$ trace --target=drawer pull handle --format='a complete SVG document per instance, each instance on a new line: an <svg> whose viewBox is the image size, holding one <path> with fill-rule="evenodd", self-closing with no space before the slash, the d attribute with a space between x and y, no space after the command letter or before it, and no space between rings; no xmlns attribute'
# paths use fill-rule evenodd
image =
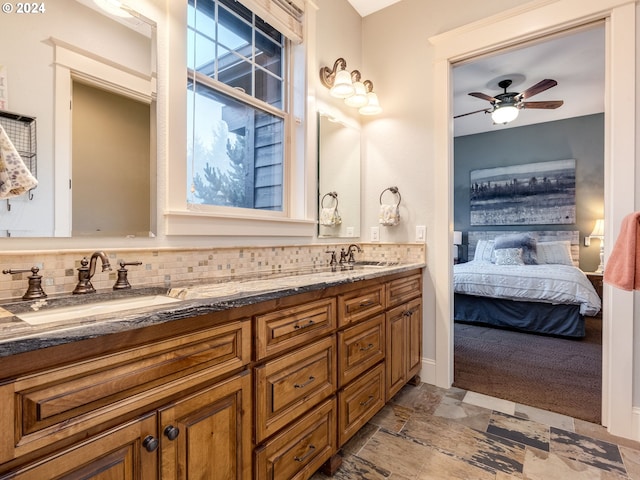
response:
<svg viewBox="0 0 640 480"><path fill-rule="evenodd" d="M374 398L374 396L373 395L369 395L368 399L365 401L360 402L360 406L366 406L372 402Z"/></svg>
<svg viewBox="0 0 640 480"><path fill-rule="evenodd" d="M151 435L149 435L143 439L142 445L148 452L152 452L156 450L158 448L159 444L158 439Z"/></svg>
<svg viewBox="0 0 640 480"><path fill-rule="evenodd" d="M361 346L360 351L366 351L372 349L374 346L375 345L371 343L369 344L365 347L362 347Z"/></svg>
<svg viewBox="0 0 640 480"><path fill-rule="evenodd" d="M368 300L364 300L358 305L361 307L367 307L375 304L376 303L374 300L366 299Z"/></svg>
<svg viewBox="0 0 640 480"><path fill-rule="evenodd" d="M306 460L314 451L315 450L315 446L311 444L310 444L308 448L309 451L304 455L302 457L296 456L294 458L295 461L298 462L302 462Z"/></svg>
<svg viewBox="0 0 640 480"><path fill-rule="evenodd" d="M172 441L176 439L178 436L180 432L179 428L172 426L174 425L170 425L165 428L163 433L168 439Z"/></svg>
<svg viewBox="0 0 640 480"><path fill-rule="evenodd" d="M315 381L315 377L311 376L310 375L309 380L301 384L294 384L294 388L303 388L305 387L314 381Z"/></svg>
<svg viewBox="0 0 640 480"><path fill-rule="evenodd" d="M300 325L301 324L296 324L294 327L294 329L300 329L307 328L315 324L316 323L312 320L309 320L306 324Z"/></svg>

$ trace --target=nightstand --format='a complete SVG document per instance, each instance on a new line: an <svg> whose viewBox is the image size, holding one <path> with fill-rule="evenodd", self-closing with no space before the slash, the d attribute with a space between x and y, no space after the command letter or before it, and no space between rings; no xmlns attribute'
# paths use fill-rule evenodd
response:
<svg viewBox="0 0 640 480"><path fill-rule="evenodd" d="M603 292L603 273L591 272L585 272L585 274L592 284L601 300L602 302ZM597 316L601 316L601 311Z"/></svg>

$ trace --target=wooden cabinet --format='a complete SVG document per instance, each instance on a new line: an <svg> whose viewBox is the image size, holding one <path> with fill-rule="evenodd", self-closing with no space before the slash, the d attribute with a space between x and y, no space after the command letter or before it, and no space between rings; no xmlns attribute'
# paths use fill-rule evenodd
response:
<svg viewBox="0 0 640 480"><path fill-rule="evenodd" d="M386 401L390 400L403 386L419 373L421 367L422 347L422 317L421 278L415 276L400 279L390 282L389 289L403 293L395 296L390 296L390 302L397 305L389 310L386 314ZM414 296L412 300L407 299Z"/></svg>
<svg viewBox="0 0 640 480"><path fill-rule="evenodd" d="M157 478L158 450L149 451L143 446L152 432L156 431L156 415L150 414L144 417L134 420L89 439L59 453L0 477L1 479L30 480L41 480L53 478L104 480L129 480Z"/></svg>
<svg viewBox="0 0 640 480"><path fill-rule="evenodd" d="M379 314L372 318L338 332L338 356L339 360L338 379L338 386L343 387L373 366L384 359L385 353L385 314Z"/></svg>
<svg viewBox="0 0 640 480"><path fill-rule="evenodd" d="M385 284L380 284L367 287L346 293L338 296L338 326L342 327L347 325L369 317L375 314L383 312L385 308Z"/></svg>

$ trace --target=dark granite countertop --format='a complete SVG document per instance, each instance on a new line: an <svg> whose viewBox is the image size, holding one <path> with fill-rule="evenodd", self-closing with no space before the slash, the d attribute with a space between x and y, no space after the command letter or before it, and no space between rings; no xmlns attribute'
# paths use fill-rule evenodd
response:
<svg viewBox="0 0 640 480"><path fill-rule="evenodd" d="M111 290L82 295L68 295L28 301L13 301L0 304L0 358L16 354L149 326L243 306L292 295L402 272L424 267L422 263L385 265L360 265L350 268L330 268L272 273L257 273L249 276L215 279L202 283L192 282L170 287L148 287L116 291ZM151 297L166 296L180 300L160 305L129 309L113 313L94 314L89 307L97 302L125 301L135 297ZM78 306L84 311L74 319L38 325L31 325L19 317L25 312L43 311Z"/></svg>

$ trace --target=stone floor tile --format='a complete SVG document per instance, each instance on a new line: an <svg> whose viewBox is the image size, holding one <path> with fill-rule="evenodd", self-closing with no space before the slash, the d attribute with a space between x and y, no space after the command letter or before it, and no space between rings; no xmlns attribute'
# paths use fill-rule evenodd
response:
<svg viewBox="0 0 640 480"><path fill-rule="evenodd" d="M343 456L345 456L353 454L357 454L361 449L368 441L379 429L379 427L371 423L367 423L350 439L345 443L342 448L342 452Z"/></svg>
<svg viewBox="0 0 640 480"><path fill-rule="evenodd" d="M551 427L550 446L550 452L556 455L583 463L605 471L608 471L620 474L626 474L626 470L618 446L614 444L575 433L562 430Z"/></svg>
<svg viewBox="0 0 640 480"><path fill-rule="evenodd" d="M520 404L516 404L515 416L531 420L568 431L575 431L575 427L574 418L561 414L544 410L538 408Z"/></svg>
<svg viewBox="0 0 640 480"><path fill-rule="evenodd" d="M445 396L432 415L437 417L448 418L468 427L483 431L487 429L492 412L492 410L466 403L454 396Z"/></svg>
<svg viewBox="0 0 640 480"><path fill-rule="evenodd" d="M478 480L494 480L496 476L494 470L490 468L472 465L453 456L445 454L433 448L430 449L425 458L426 461L416 478L418 480L467 480L471 479Z"/></svg>
<svg viewBox="0 0 640 480"><path fill-rule="evenodd" d="M550 430L549 426L536 422L497 412L493 412L486 432L505 438L545 451L549 451Z"/></svg>
<svg viewBox="0 0 640 480"><path fill-rule="evenodd" d="M496 398L474 392L467 392L464 398L464 402L511 415L515 415L515 403L511 401Z"/></svg>
<svg viewBox="0 0 640 480"><path fill-rule="evenodd" d="M625 446L620 446L619 448L627 473L628 477L632 480L640 480L640 450L631 449Z"/></svg>
<svg viewBox="0 0 640 480"><path fill-rule="evenodd" d="M396 478L396 475L400 475L410 478L415 478L424 463L426 455L428 451L428 447L404 437L392 433L381 429L373 435L367 444L359 452L358 457L368 462L377 466L384 471L391 472L391 478Z"/></svg>
<svg viewBox="0 0 640 480"><path fill-rule="evenodd" d="M623 480L624 476L612 475L595 467L548 452L546 452L531 448L527 448L525 455L524 468L523 472L525 480Z"/></svg>
<svg viewBox="0 0 640 480"><path fill-rule="evenodd" d="M410 417L413 411L412 409L398 404L389 403L382 408L370 421L370 423L379 427L396 433L402 430L407 421Z"/></svg>
<svg viewBox="0 0 640 480"><path fill-rule="evenodd" d="M575 432L587 436L595 438L631 448L636 450L640 450L640 442L613 435L610 434L604 426L588 422L578 419L574 419L575 425Z"/></svg>

